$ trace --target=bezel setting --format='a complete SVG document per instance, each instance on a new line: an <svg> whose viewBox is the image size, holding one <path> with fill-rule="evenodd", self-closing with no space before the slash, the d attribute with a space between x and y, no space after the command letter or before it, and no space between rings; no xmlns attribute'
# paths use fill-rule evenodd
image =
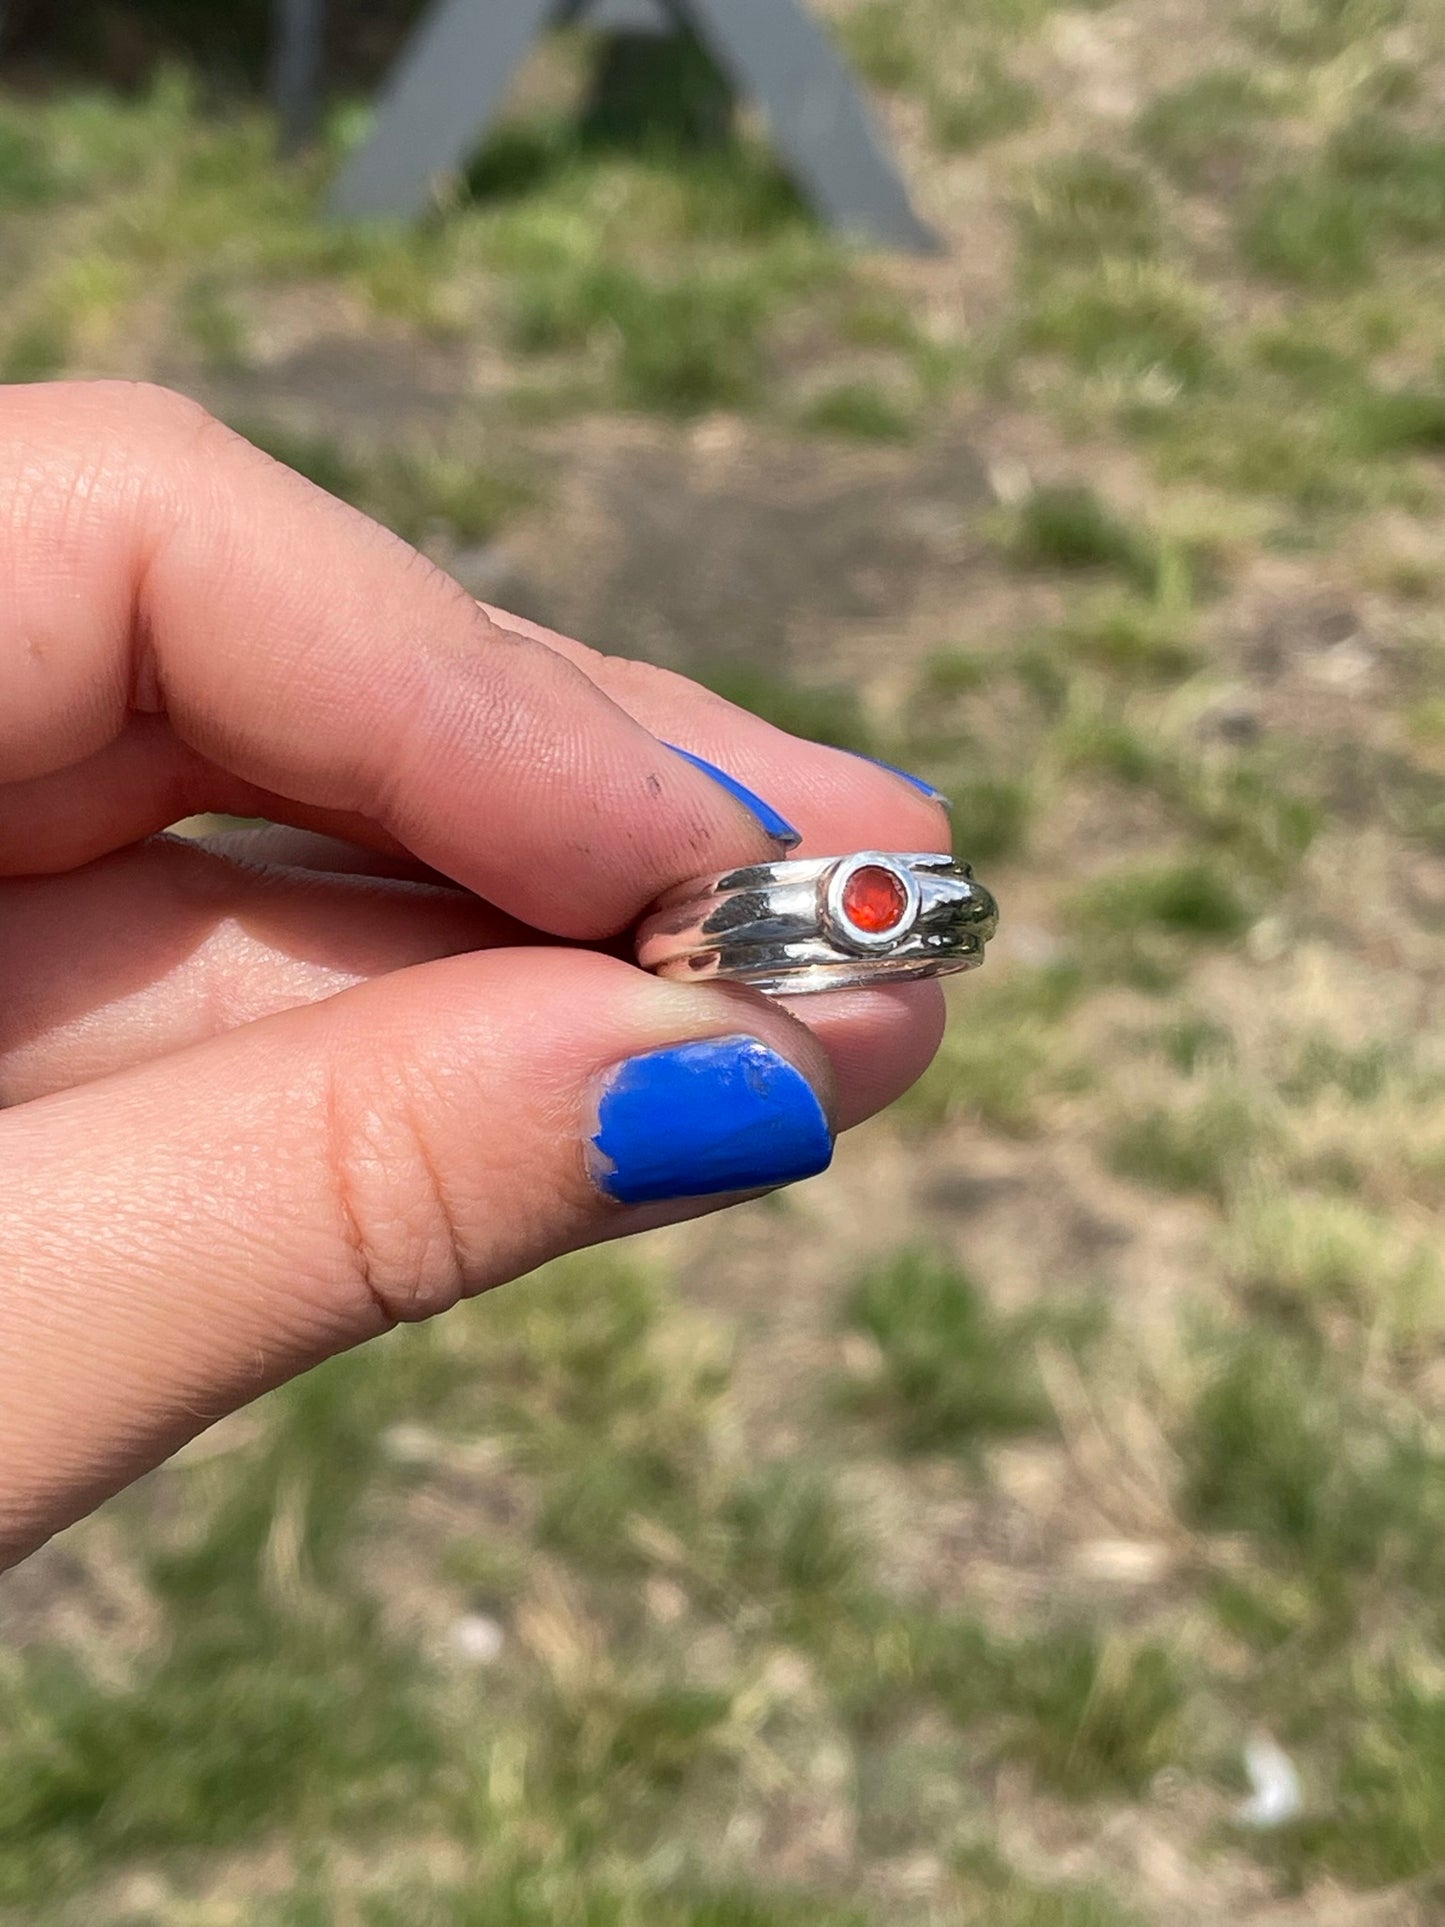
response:
<svg viewBox="0 0 1445 1927"><path fill-rule="evenodd" d="M859 955L876 955L888 951L909 934L917 920L921 906L920 884L910 870L886 853L867 851L853 854L839 861L824 879L820 895L820 917L824 929L835 942ZM904 897L903 911L892 925L882 931L868 931L854 922L844 906L844 896L854 875L866 869L880 869L898 882Z"/></svg>

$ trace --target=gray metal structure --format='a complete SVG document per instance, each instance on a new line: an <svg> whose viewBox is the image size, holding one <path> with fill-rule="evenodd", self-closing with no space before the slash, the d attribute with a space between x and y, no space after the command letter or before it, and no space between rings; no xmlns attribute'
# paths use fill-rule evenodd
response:
<svg viewBox="0 0 1445 1927"><path fill-rule="evenodd" d="M272 0L271 92L280 125L282 151L293 154L305 146L314 134L320 90L326 0Z"/></svg>
<svg viewBox="0 0 1445 1927"><path fill-rule="evenodd" d="M585 14L589 22L632 33L691 26L739 94L757 101L768 121L773 141L804 195L824 219L849 236L906 251L936 251L938 240L913 210L902 181L875 132L854 79L829 37L797 0L562 0L436 0L410 39L381 96L375 128L335 184L329 208L336 217L415 216L427 206L436 182L457 174L483 141L514 74L536 38L557 19ZM279 5L317 4L317 0L278 0Z"/></svg>
<svg viewBox="0 0 1445 1927"><path fill-rule="evenodd" d="M667 8L666 0L595 0L588 8L585 3L577 9L578 13L585 12L591 25L610 32L667 34L674 30L675 23Z"/></svg>

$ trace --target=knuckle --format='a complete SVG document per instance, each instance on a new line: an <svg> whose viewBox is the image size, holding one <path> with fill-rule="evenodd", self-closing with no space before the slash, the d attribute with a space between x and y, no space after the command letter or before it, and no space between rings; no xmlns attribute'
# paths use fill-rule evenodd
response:
<svg viewBox="0 0 1445 1927"><path fill-rule="evenodd" d="M133 382L105 384L126 406L126 410L136 421L178 433L194 433L217 420L202 404L178 391L154 381L138 380Z"/></svg>
<svg viewBox="0 0 1445 1927"><path fill-rule="evenodd" d="M468 1256L455 1199L429 1125L425 1067L380 1061L372 1057L363 1076L334 1064L329 1068L326 1091L326 1154L338 1225L355 1285L388 1324L423 1321L450 1307L476 1287L476 1266Z"/></svg>
<svg viewBox="0 0 1445 1927"><path fill-rule="evenodd" d="M109 444L129 467L138 463L143 470L164 469L180 452L189 450L211 433L231 435L200 402L152 380L107 380L84 384L75 398L87 434Z"/></svg>

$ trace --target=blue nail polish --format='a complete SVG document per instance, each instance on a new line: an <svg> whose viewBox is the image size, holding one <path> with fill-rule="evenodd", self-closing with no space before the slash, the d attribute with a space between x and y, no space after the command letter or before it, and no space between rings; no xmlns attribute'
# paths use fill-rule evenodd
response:
<svg viewBox="0 0 1445 1927"><path fill-rule="evenodd" d="M951 799L925 780L897 766L875 757L858 752L851 752L860 758L899 777L916 790L931 800L939 803L946 809L952 810Z"/></svg>
<svg viewBox="0 0 1445 1927"><path fill-rule="evenodd" d="M828 1167L834 1142L827 1116L812 1086L791 1063L752 1037L731 1036L696 1041L639 1056L616 1067L602 1081L595 1132L589 1142L589 1169L595 1183L609 1196L628 1205L776 1187L808 1177Z"/></svg>
<svg viewBox="0 0 1445 1927"><path fill-rule="evenodd" d="M801 834L769 804L731 775L693 753L672 744L663 745L721 785L760 822L769 836L789 850L802 842Z"/></svg>

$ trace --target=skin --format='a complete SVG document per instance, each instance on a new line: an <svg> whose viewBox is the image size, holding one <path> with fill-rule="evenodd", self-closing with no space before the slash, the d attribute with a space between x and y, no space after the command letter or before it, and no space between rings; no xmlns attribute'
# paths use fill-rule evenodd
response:
<svg viewBox="0 0 1445 1927"><path fill-rule="evenodd" d="M527 1272L557 1253L726 1205L727 1199L625 1210L593 1190L581 1148L599 1075L629 1056L699 1037L748 1033L785 1055L810 1079L840 1130L890 1103L928 1064L943 1023L935 984L775 1002L734 986L662 984L609 952L646 905L679 880L777 854L750 814L661 742L703 754L764 796L804 833L800 854L949 847L942 810L888 771L786 735L668 671L611 657L476 602L399 540L281 467L179 396L126 383L0 388L0 1224L0 1567L12 1563L229 1410L338 1351ZM275 826L194 845L162 833L202 809L265 818Z"/></svg>

